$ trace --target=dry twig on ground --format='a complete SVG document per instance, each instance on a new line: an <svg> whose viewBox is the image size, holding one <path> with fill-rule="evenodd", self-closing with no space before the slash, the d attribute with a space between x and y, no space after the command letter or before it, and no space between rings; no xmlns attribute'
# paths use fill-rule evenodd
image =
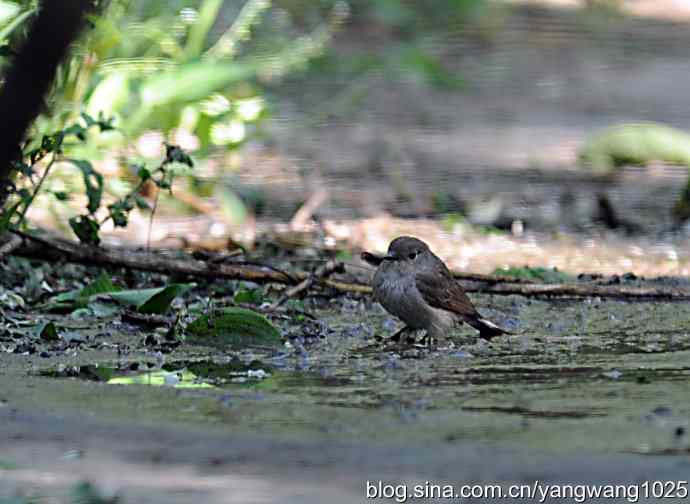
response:
<svg viewBox="0 0 690 504"><path fill-rule="evenodd" d="M289 299L296 297L308 291L316 283L324 280L334 273L345 273L345 267L342 262L332 261L327 261L326 263L318 267L314 272L294 286L286 289L282 296L270 306L271 310L275 310Z"/></svg>

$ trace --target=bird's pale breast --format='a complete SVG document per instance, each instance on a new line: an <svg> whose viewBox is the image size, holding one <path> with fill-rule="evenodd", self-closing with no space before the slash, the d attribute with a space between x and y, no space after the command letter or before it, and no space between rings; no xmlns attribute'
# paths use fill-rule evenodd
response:
<svg viewBox="0 0 690 504"><path fill-rule="evenodd" d="M398 276L386 275L379 270L374 278L374 296L384 307L390 313L398 317L408 326L415 329L426 329L434 337L442 337L455 324L456 318L453 313L431 307L424 299L418 289L413 275Z"/></svg>

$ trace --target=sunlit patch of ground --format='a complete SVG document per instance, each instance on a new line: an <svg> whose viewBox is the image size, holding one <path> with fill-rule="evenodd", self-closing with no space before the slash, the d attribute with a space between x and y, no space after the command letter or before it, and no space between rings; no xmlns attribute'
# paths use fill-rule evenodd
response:
<svg viewBox="0 0 690 504"><path fill-rule="evenodd" d="M678 21L685 21L690 20L690 5L684 0L613 0L609 2L615 5L619 5L622 11L635 16L648 17ZM587 4L587 0L504 0L508 3L526 5L539 5L551 7L577 9L582 7ZM603 4L607 0L600 0Z"/></svg>

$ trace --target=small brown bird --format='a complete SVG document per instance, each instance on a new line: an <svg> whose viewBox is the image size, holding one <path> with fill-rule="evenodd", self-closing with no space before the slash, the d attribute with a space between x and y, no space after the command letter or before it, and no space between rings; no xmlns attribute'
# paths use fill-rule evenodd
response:
<svg viewBox="0 0 690 504"><path fill-rule="evenodd" d="M413 237L401 236L391 242L386 255L382 257L366 252L362 253L362 259L377 268L373 283L374 298L382 304L387 311L401 319L407 326L393 336L392 340L398 340L403 332L412 329L425 329L429 338L436 339L445 337L450 329L458 323L465 322L480 332L480 337L489 340L496 336L509 333L481 316L442 260L435 255L423 241Z"/></svg>

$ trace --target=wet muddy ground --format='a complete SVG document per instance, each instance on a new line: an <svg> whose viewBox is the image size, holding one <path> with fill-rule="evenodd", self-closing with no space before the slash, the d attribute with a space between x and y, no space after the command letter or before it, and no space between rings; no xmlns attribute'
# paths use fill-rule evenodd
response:
<svg viewBox="0 0 690 504"><path fill-rule="evenodd" d="M683 479L689 451L687 390L690 348L690 309L686 303L592 299L530 299L518 296L491 296L473 295L480 310L515 333L489 342L477 341L473 329L459 328L449 339L430 346L415 344L395 345L377 340L394 332L399 323L366 298L311 298L298 305L317 320L293 314L272 317L288 343L283 348L234 351L192 345L164 346L161 332L123 322L121 315L73 319L55 316L71 336L50 343L25 335L12 324L18 314L5 310L6 332L1 344L3 451L0 473L5 494L62 495L83 478L92 481L105 493L119 492L125 502L187 502L190 493L207 496L205 502L309 502L362 500L365 479L411 482L427 479L454 482L592 481L616 483L658 477Z"/></svg>

